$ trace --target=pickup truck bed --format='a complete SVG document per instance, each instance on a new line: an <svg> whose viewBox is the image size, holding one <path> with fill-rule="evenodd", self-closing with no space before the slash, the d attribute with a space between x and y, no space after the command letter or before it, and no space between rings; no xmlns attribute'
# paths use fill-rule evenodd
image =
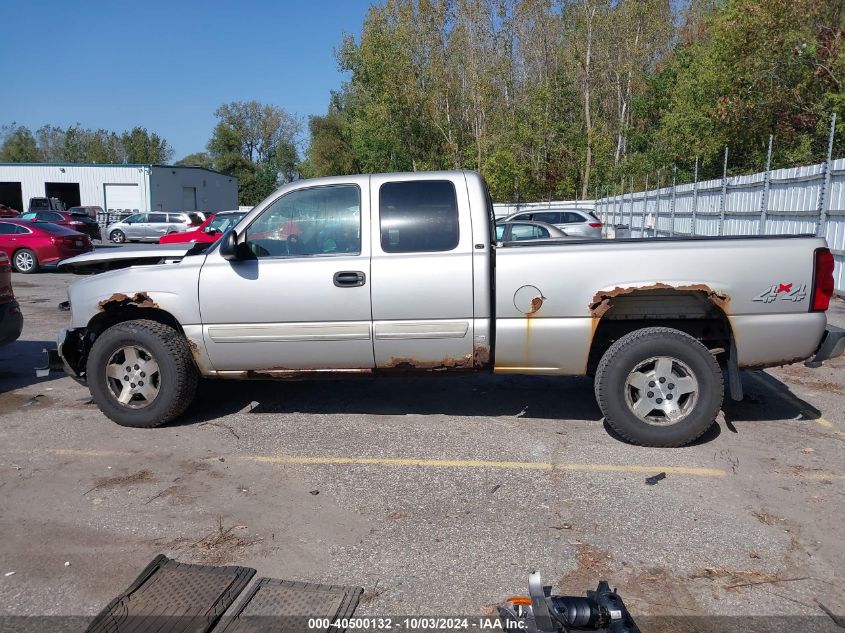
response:
<svg viewBox="0 0 845 633"><path fill-rule="evenodd" d="M117 423L153 427L179 415L190 402L197 375L224 378L295 378L331 374L482 371L531 374L595 376L597 398L609 422L627 439L648 445L677 445L694 439L711 424L721 404L724 372L735 397L742 397L737 374L739 367L762 367L837 355L845 343L841 332L826 326L825 311L832 292L832 258L822 239L812 237L663 239L495 244L492 208L484 179L469 171L334 177L293 183L278 190L209 248L138 252L138 265L89 277L71 286L72 323L59 337L59 350L71 375L88 383L97 404ZM124 254L94 253L62 262L62 267L83 271L86 267L135 263Z"/></svg>

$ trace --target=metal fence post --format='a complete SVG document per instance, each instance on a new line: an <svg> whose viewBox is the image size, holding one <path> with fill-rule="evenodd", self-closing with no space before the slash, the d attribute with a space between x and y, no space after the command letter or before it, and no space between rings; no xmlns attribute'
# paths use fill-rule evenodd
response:
<svg viewBox="0 0 845 633"><path fill-rule="evenodd" d="M657 171L657 189L656 204L654 218L654 232L653 237L659 237L660 203L661 205L661 173L662 169L660 167Z"/></svg>
<svg viewBox="0 0 845 633"><path fill-rule="evenodd" d="M699 160L697 156L695 160L694 176L693 203L690 235L695 237L696 233L698 196L698 168Z"/></svg>
<svg viewBox="0 0 845 633"><path fill-rule="evenodd" d="M758 227L758 235L765 235L768 209L768 201L770 188L772 151L773 135L770 135L769 139L767 156L766 169L764 176L764 185L761 197L761 212L760 221Z"/></svg>
<svg viewBox="0 0 845 633"><path fill-rule="evenodd" d="M629 220L628 224L629 228L629 237L633 237L633 220L634 194L634 190L633 175L630 178L630 183L629 216Z"/></svg>
<svg viewBox="0 0 845 633"><path fill-rule="evenodd" d="M619 201L617 207L617 214L615 224L616 225L622 224L622 220L624 211L624 176L622 176L620 182L620 188Z"/></svg>
<svg viewBox="0 0 845 633"><path fill-rule="evenodd" d="M832 113L826 161L823 167L824 171L824 179L819 197L819 217L817 231L817 236L824 237L826 233L827 217L827 213L829 208L830 190L831 183L832 153L835 132L836 116L836 112Z"/></svg>
<svg viewBox="0 0 845 633"><path fill-rule="evenodd" d="M673 166L672 187L671 191L670 210L671 221L670 228L670 237L673 237L675 234L675 221L676 199L676 167L674 164Z"/></svg>
<svg viewBox="0 0 845 633"><path fill-rule="evenodd" d="M645 184L643 202L643 208L641 222L641 232L640 237L643 238L645 237L645 222L647 210L648 196L649 193L648 188L648 180L649 176L647 172L645 179Z"/></svg>
<svg viewBox="0 0 845 633"><path fill-rule="evenodd" d="M723 168L722 187L720 201L720 217L718 229L718 236L723 236L724 232L725 213L727 190L727 173L728 151L727 145L725 148Z"/></svg>

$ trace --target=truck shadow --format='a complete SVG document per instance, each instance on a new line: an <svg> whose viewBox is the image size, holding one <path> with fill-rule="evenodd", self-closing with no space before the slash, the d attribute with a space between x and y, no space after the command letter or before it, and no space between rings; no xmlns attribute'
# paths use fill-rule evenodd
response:
<svg viewBox="0 0 845 633"><path fill-rule="evenodd" d="M811 421L819 419L822 415L820 410L794 393L788 384L763 371L743 371L742 376L744 399L739 403L726 396L723 411L726 426L730 432L738 432L736 425L746 422L759 422L783 420L804 420Z"/></svg>
<svg viewBox="0 0 845 633"><path fill-rule="evenodd" d="M42 349L55 347L55 341L37 341L19 340L0 348L0 394L32 385L62 378L64 374L60 372L53 372L47 377L38 379L35 375L35 367L40 367L46 363L46 357Z"/></svg>
<svg viewBox="0 0 845 633"><path fill-rule="evenodd" d="M183 418L183 423L201 422L237 412L253 401L258 403L252 413L292 413L399 415L510 416L533 419L601 420L602 416L593 396L592 381L586 378L565 378L480 375L452 376L389 377L379 378L365 377L340 380L279 381L244 381L210 380L202 381L197 399Z"/></svg>
<svg viewBox="0 0 845 633"><path fill-rule="evenodd" d="M595 401L592 379L581 377L508 376L480 374L462 376L364 377L341 380L255 381L203 380L196 401L178 423L189 424L207 421L238 412L254 401L253 413L289 413L398 415L509 416L526 419L602 421L602 415ZM753 379L744 372L743 381L746 397L743 402L735 402L726 397L720 419L728 432L736 432L743 422L779 421L799 418L811 420L821 417L819 410L790 391L789 386L768 374ZM721 432L720 425L714 425L695 444L707 443L717 438ZM606 432L622 441L609 426L605 423Z"/></svg>

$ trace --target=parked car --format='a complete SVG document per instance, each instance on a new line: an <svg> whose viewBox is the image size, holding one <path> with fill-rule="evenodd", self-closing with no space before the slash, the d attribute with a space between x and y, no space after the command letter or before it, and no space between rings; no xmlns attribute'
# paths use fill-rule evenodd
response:
<svg viewBox="0 0 845 633"><path fill-rule="evenodd" d="M53 197L32 197L29 201L28 211L65 211L65 205L60 199Z"/></svg>
<svg viewBox="0 0 845 633"><path fill-rule="evenodd" d="M17 217L20 215L20 211L11 208L4 204L0 204L0 218L7 217Z"/></svg>
<svg viewBox="0 0 845 633"><path fill-rule="evenodd" d="M601 238L603 225L599 219L589 211L578 209L545 209L515 213L501 221L508 222L518 220L538 221L550 224L564 231L567 235L591 238Z"/></svg>
<svg viewBox="0 0 845 633"><path fill-rule="evenodd" d="M197 217L188 212L169 213L161 212L147 212L134 214L120 221L110 224L106 229L105 233L109 240L115 243L120 243L136 241L157 242L162 236L186 231L192 226L202 224Z"/></svg>
<svg viewBox="0 0 845 633"><path fill-rule="evenodd" d="M496 222L496 242L506 242L525 241L547 239L579 239L577 238L569 237L564 231L552 225L541 222L531 221Z"/></svg>
<svg viewBox="0 0 845 633"><path fill-rule="evenodd" d="M0 251L7 255L16 271L27 274L37 272L41 267L55 264L60 260L94 250L89 236L52 223L27 221L14 219L0 219Z"/></svg>
<svg viewBox="0 0 845 633"><path fill-rule="evenodd" d="M234 211L223 211L215 214L211 214L198 228L179 233L175 233L161 237L158 242L162 244L183 243L211 243L217 240L222 234L246 215L246 212Z"/></svg>
<svg viewBox="0 0 845 633"><path fill-rule="evenodd" d="M677 446L693 441L711 426L722 405L725 383L734 399L743 397L739 369L783 365L811 358L813 365L844 353L845 330L827 325L826 312L834 289L833 256L821 237L668 238L659 240L543 240L496 244L489 193L481 175L466 171L442 172L350 176L296 181L277 190L212 245L140 249L109 249L62 262L63 268L81 272L113 260L150 262L82 279L70 286L71 324L58 334L58 351L70 375L87 383L96 404L110 419L125 426L154 427L179 416L194 399L198 376L238 379L371 374L488 371L509 374L594 376L597 401L609 425L628 441L651 446ZM270 237L289 221L299 226L294 253L288 239ZM655 266L656 247L661 261L671 266Z"/></svg>
<svg viewBox="0 0 845 633"><path fill-rule="evenodd" d="M99 206L76 206L68 209L67 211L70 213L80 215L87 215L97 221L98 215L104 214L103 208Z"/></svg>
<svg viewBox="0 0 845 633"><path fill-rule="evenodd" d="M0 346L11 343L18 339L21 333L23 325L23 318L18 303L15 298L12 285L10 260L5 252L0 251Z"/></svg>
<svg viewBox="0 0 845 633"><path fill-rule="evenodd" d="M71 230L86 234L92 239L101 240L101 231L99 225L96 220L85 214L77 214L66 211L62 212L58 211L40 211L38 212L28 212L21 215L19 219L34 222L46 222L65 227Z"/></svg>

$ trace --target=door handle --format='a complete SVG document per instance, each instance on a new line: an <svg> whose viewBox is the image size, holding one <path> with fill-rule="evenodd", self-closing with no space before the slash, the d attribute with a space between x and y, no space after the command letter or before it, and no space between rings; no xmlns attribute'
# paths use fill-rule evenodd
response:
<svg viewBox="0 0 845 633"><path fill-rule="evenodd" d="M334 285L338 287L359 287L365 285L366 279L365 273L360 271L341 271L334 274L333 279Z"/></svg>

